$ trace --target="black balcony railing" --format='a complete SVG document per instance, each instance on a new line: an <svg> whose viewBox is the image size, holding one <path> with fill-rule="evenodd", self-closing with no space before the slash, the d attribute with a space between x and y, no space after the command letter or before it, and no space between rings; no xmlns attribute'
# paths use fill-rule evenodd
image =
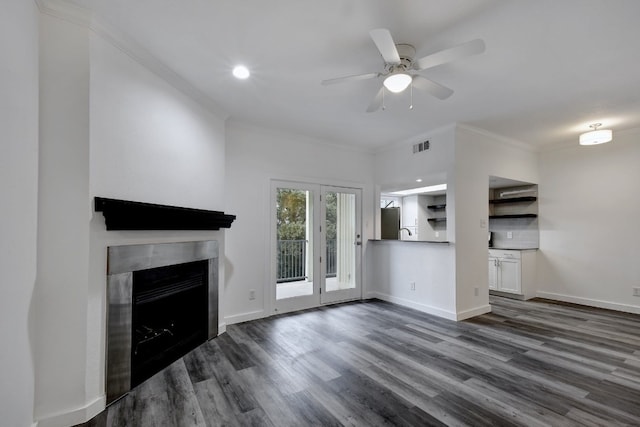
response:
<svg viewBox="0 0 640 427"><path fill-rule="evenodd" d="M306 269L307 263L307 240L278 240L277 245L277 282L279 283L304 280L307 279ZM337 261L336 258L336 239L329 239L327 243L326 263L327 269L326 277L335 277Z"/></svg>

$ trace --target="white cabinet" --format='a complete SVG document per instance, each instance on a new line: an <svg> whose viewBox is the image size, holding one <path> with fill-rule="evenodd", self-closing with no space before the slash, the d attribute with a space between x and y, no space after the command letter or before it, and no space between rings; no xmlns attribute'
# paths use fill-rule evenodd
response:
<svg viewBox="0 0 640 427"><path fill-rule="evenodd" d="M419 210L418 195L404 196L402 200L401 221L401 228L406 228L413 234L408 237L408 232L405 230L400 231L401 240L418 240L418 212Z"/></svg>
<svg viewBox="0 0 640 427"><path fill-rule="evenodd" d="M526 299L532 298L535 294L535 262L536 250L509 250L489 249L489 289L507 293L521 295Z"/></svg>
<svg viewBox="0 0 640 427"><path fill-rule="evenodd" d="M498 290L498 274L497 272L498 260L496 257L490 256L489 259L488 269L489 273L489 279L488 284L490 290Z"/></svg>
<svg viewBox="0 0 640 427"><path fill-rule="evenodd" d="M433 233L429 234L427 232L427 207L426 196L422 195L412 195L403 197L402 201L401 222L401 228L406 228L413 234L409 237L406 230L401 231L401 240L433 240Z"/></svg>

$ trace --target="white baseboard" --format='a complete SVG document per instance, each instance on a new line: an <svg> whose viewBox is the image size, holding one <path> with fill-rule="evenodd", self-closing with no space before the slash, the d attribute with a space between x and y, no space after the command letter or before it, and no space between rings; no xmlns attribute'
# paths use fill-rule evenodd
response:
<svg viewBox="0 0 640 427"><path fill-rule="evenodd" d="M102 395L93 401L86 404L85 406L65 412L58 413L41 418L37 420L34 426L41 427L66 427L84 423L88 421L105 409L106 405L106 396Z"/></svg>
<svg viewBox="0 0 640 427"><path fill-rule="evenodd" d="M369 292L366 297L373 298L377 298L381 300L394 303L411 308L415 309L422 312L451 320L458 320L456 313L423 304L417 303L413 301L378 292Z"/></svg>
<svg viewBox="0 0 640 427"><path fill-rule="evenodd" d="M536 294L537 297L577 304L601 308L630 313L640 314L640 306L631 305L599 300L572 296L554 293L538 291Z"/></svg>
<svg viewBox="0 0 640 427"><path fill-rule="evenodd" d="M491 312L492 310L491 306L487 304L483 306L477 307L459 312L458 311L456 320L460 321Z"/></svg>
<svg viewBox="0 0 640 427"><path fill-rule="evenodd" d="M225 331L226 329L226 325L229 325L243 322L248 321L260 319L266 317L264 310L258 310L251 312L243 313L226 317L225 318Z"/></svg>
<svg viewBox="0 0 640 427"><path fill-rule="evenodd" d="M218 335L220 335L226 332L226 322L223 322L218 325Z"/></svg>

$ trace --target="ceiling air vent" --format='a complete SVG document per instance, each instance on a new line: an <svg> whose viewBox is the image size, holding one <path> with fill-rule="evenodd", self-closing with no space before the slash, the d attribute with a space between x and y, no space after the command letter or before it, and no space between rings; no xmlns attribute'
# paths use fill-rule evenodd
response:
<svg viewBox="0 0 640 427"><path fill-rule="evenodd" d="M425 142L418 143L413 145L413 154L415 154L421 152L426 151L429 149L430 145L429 141L423 141Z"/></svg>

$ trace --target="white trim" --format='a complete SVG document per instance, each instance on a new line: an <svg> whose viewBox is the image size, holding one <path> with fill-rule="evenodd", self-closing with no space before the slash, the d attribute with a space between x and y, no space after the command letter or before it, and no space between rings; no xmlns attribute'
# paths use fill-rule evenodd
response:
<svg viewBox="0 0 640 427"><path fill-rule="evenodd" d="M292 129L284 129L271 126L244 121L235 117L229 117L226 122L227 126L237 129L265 133L269 135L281 138L284 136L293 136L297 137L297 143L303 144L307 144L311 146L320 145L336 149L363 154L368 154L372 155L376 154L375 148L366 147L354 144L354 140L345 140L333 139L315 134L298 132Z"/></svg>
<svg viewBox="0 0 640 427"><path fill-rule="evenodd" d="M488 304L483 306L482 306L462 311L458 312L456 316L456 320L459 321L467 319L491 312L493 308Z"/></svg>
<svg viewBox="0 0 640 427"><path fill-rule="evenodd" d="M62 412L47 416L36 421L35 425L39 427L65 427L85 423L97 415L105 409L106 405L106 395L102 395L97 398L83 407L77 408L67 412Z"/></svg>
<svg viewBox="0 0 640 427"><path fill-rule="evenodd" d="M225 317L225 331L226 329L226 325L230 325L244 322L249 321L256 320L268 317L264 310L255 310L257 311L248 312Z"/></svg>
<svg viewBox="0 0 640 427"><path fill-rule="evenodd" d="M539 148L525 142L510 138L497 134L491 132L480 128L465 124L457 123L456 128L476 133L490 138L494 140L499 143L512 147L531 152L538 152L541 150Z"/></svg>
<svg viewBox="0 0 640 427"><path fill-rule="evenodd" d="M542 298L577 304L618 311L637 314L640 314L640 306L631 305L593 299L560 294L540 291L536 293L536 297Z"/></svg>
<svg viewBox="0 0 640 427"><path fill-rule="evenodd" d="M223 322L218 325L218 336L222 334L226 333L226 326L227 326L226 322Z"/></svg>
<svg viewBox="0 0 640 427"><path fill-rule="evenodd" d="M444 310L434 307L419 303L406 299L397 297L379 292L369 292L368 295L372 298L376 298L385 301L394 303L411 308L415 309L422 312L444 318L450 320L458 321L456 312L453 312Z"/></svg>
<svg viewBox="0 0 640 427"><path fill-rule="evenodd" d="M35 2L40 12L40 13L49 15L85 27L90 27L92 19L92 14L90 10L67 1L59 0L35 0Z"/></svg>

